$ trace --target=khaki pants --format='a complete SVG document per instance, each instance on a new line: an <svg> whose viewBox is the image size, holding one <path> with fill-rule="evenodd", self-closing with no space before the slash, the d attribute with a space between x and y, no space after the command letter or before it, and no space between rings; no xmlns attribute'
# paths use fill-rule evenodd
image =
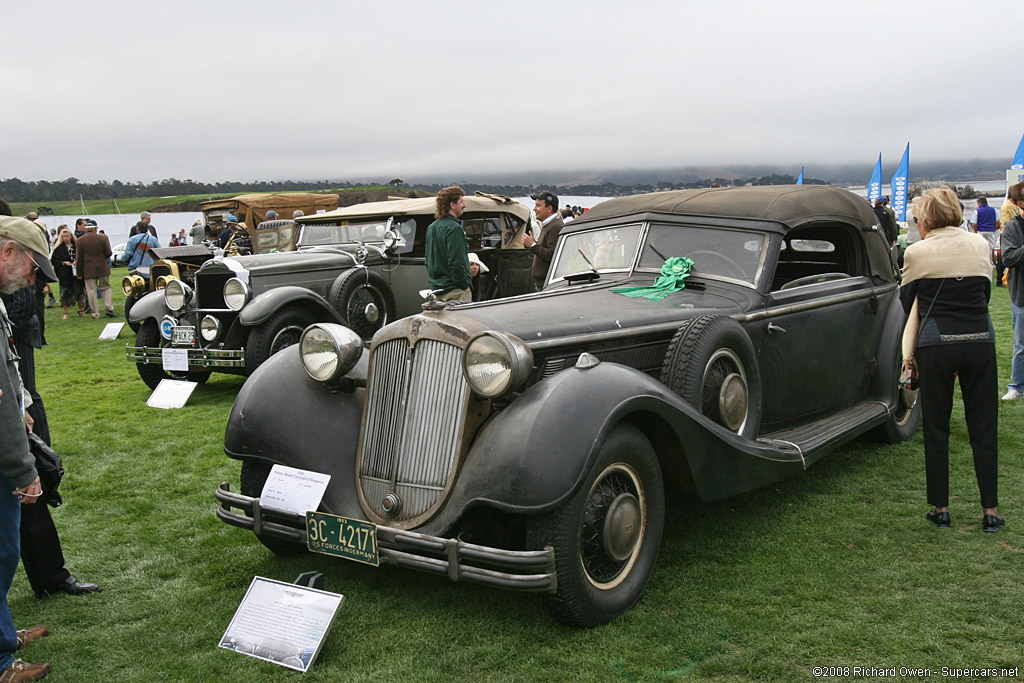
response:
<svg viewBox="0 0 1024 683"><path fill-rule="evenodd" d="M109 275L105 275L97 278L84 279L87 300L94 319L100 317L98 306L96 291L98 287L106 309L107 313L113 313L112 294L109 282Z"/></svg>
<svg viewBox="0 0 1024 683"><path fill-rule="evenodd" d="M472 293L470 289L454 289L438 296L437 299L442 302L453 301L461 301L472 302Z"/></svg>

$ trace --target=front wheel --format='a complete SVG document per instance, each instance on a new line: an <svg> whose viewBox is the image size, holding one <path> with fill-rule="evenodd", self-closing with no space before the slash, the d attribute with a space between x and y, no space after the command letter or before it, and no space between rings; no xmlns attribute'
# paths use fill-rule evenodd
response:
<svg viewBox="0 0 1024 683"><path fill-rule="evenodd" d="M922 407L919 398L919 390L911 390L898 385L898 372L897 375L896 404L885 422L873 430L870 435L874 440L889 444L897 444L909 440L916 432L920 419ZM896 367L902 369L902 355Z"/></svg>
<svg viewBox="0 0 1024 683"><path fill-rule="evenodd" d="M305 328L317 321L316 317L309 311L299 308L285 308L278 311L265 322L258 326L250 333L246 346L246 369L249 374L270 357L282 349L297 343Z"/></svg>
<svg viewBox="0 0 1024 683"><path fill-rule="evenodd" d="M639 429L624 422L612 428L603 442L591 471L575 495L554 512L531 518L528 529L529 545L535 548L554 547L558 591L544 598L549 611L558 620L573 626L589 627L608 622L631 608L639 599L651 575L660 545L664 523L664 489L657 457L648 439Z"/></svg>

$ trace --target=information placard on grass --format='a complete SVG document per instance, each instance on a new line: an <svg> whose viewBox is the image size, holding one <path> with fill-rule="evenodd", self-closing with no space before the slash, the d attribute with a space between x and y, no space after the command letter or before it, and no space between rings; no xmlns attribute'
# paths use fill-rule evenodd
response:
<svg viewBox="0 0 1024 683"><path fill-rule="evenodd" d="M318 654L337 613L344 601L344 595L337 594L257 576L253 580L232 620L220 641L219 646L295 670L306 672Z"/></svg>
<svg viewBox="0 0 1024 683"><path fill-rule="evenodd" d="M186 381L163 379L152 393L147 401L147 406L164 409L173 409L183 407L196 387L198 383Z"/></svg>
<svg viewBox="0 0 1024 683"><path fill-rule="evenodd" d="M118 323L107 323L98 338L101 340L110 340L117 339L125 324L123 321Z"/></svg>

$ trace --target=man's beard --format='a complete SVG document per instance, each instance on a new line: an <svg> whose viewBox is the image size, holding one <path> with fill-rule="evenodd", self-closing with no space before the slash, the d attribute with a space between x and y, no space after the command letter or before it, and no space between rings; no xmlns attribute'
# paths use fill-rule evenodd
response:
<svg viewBox="0 0 1024 683"><path fill-rule="evenodd" d="M4 283L0 285L0 292L7 294L11 294L29 285L29 278L31 273L22 277L18 277L15 275L21 267L16 260L10 260L2 267L2 277L0 280Z"/></svg>

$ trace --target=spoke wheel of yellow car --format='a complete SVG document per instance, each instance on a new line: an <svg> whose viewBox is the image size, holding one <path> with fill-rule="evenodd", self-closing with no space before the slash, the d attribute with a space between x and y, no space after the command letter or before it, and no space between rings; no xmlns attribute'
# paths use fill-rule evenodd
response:
<svg viewBox="0 0 1024 683"><path fill-rule="evenodd" d="M554 547L558 591L545 596L546 606L555 618L570 625L588 627L608 622L631 608L639 599L652 573L660 545L664 522L664 488L657 456L645 434L631 424L619 423L608 432L587 477L573 496L554 512L531 518L528 530L529 547L536 548Z"/></svg>
<svg viewBox="0 0 1024 683"><path fill-rule="evenodd" d="M208 381L211 371L169 372L164 370L160 361L151 363L137 363L137 368L141 378L149 388L156 389L162 379L184 380L193 381L202 384ZM150 319L143 322L137 332L136 347L159 348L166 345L159 333L156 320Z"/></svg>
<svg viewBox="0 0 1024 683"><path fill-rule="evenodd" d="M249 374L270 357L279 351L297 343L305 328L317 321L316 315L305 309L293 307L278 310L265 322L256 327L250 334L246 344L246 369Z"/></svg>
<svg viewBox="0 0 1024 683"><path fill-rule="evenodd" d="M661 381L705 416L729 430L748 438L755 438L758 432L761 410L761 385L756 356L752 343L740 324L726 316L705 314L687 321L678 329L669 345L661 372Z"/></svg>
<svg viewBox="0 0 1024 683"><path fill-rule="evenodd" d="M368 341L377 331L394 319L396 305L395 298L386 278L379 272L363 267L358 267L346 271L337 277L331 288L328 300L341 317L345 325L357 333L364 341Z"/></svg>
<svg viewBox="0 0 1024 683"><path fill-rule="evenodd" d="M264 486L272 468L270 464L245 460L241 464L240 484L242 495L258 498L261 494ZM308 552L305 546L279 538L258 535L260 542L268 549L278 556L292 556L304 554Z"/></svg>

